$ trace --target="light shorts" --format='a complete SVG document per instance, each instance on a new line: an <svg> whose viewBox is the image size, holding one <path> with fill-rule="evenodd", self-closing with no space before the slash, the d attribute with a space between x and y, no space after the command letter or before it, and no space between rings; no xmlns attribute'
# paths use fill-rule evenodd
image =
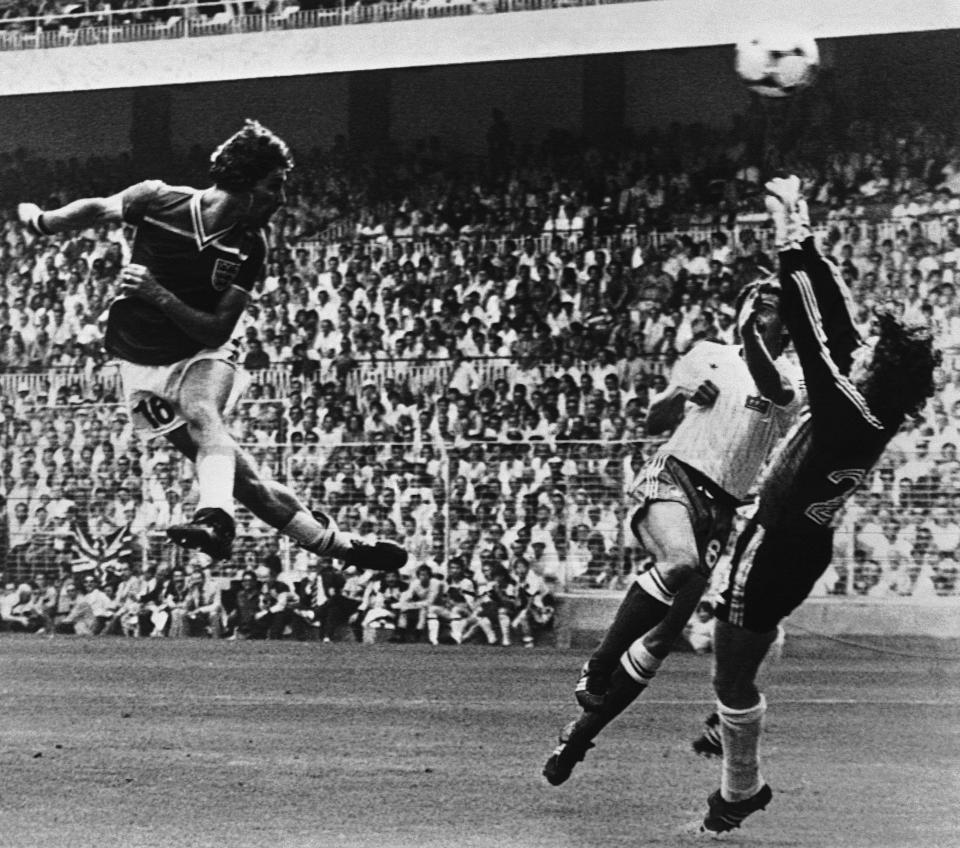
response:
<svg viewBox="0 0 960 848"><path fill-rule="evenodd" d="M699 552L701 573L710 575L727 544L738 504L733 498L696 470L670 455L658 454L644 465L630 493L631 497L639 503L631 520L631 529L637 539L643 539L638 527L646 517L650 504L660 501L671 501L681 503L688 512Z"/></svg>
<svg viewBox="0 0 960 848"><path fill-rule="evenodd" d="M236 364L236 349L232 342L218 348L204 349L191 357L168 365L143 365L120 360L119 369L125 400L132 424L139 434L147 438L153 438L165 435L187 423L180 413L180 390L185 375L193 364L206 360L217 360L227 362L233 369L233 382L224 412L229 412L234 408L250 382L250 375Z"/></svg>

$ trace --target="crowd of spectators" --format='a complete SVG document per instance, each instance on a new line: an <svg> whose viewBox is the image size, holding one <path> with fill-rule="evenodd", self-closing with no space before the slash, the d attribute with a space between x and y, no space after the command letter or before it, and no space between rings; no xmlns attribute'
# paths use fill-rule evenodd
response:
<svg viewBox="0 0 960 848"><path fill-rule="evenodd" d="M282 29L406 20L425 17L513 11L515 5L503 0L356 0L345 3L340 0L9 0L0 6L0 47L20 49L37 44L22 39L33 36L37 31L70 37L41 40L40 46L63 46L75 44L93 44L116 40L112 31L128 28L121 40L150 39L164 34L183 35L183 23L189 20L192 33L260 32L264 29ZM578 0L530 0L525 7L536 9L578 5ZM154 25L145 32L143 26L134 31L129 28L138 25Z"/></svg>
<svg viewBox="0 0 960 848"><path fill-rule="evenodd" d="M443 578L430 564L420 564L410 576L336 569L330 561L311 560L303 573L282 572L279 556L269 554L262 565L240 569L234 581L215 575L210 567L195 562L171 567L165 564L143 568L128 561L77 571L64 564L57 573L37 570L29 581L8 585L0 596L0 629L26 633L171 638L201 637L239 639L272 639L380 641L462 644L471 640L508 647L517 639L527 648L551 628L554 614L552 587L519 558L512 572L487 556L477 578L469 575L463 558L453 556Z"/></svg>
<svg viewBox="0 0 960 848"><path fill-rule="evenodd" d="M403 583L356 593L360 623L387 620L400 632L429 633L438 621L453 631L522 637L524 602L514 599L491 615L428 613L433 603L405 609L401 593L428 593L456 567L477 584L522 587L529 574L551 586L617 588L648 559L627 528L630 482L656 445L644 437L649 396L664 387L672 362L695 344L733 341L735 295L745 282L772 271L776 261L761 218L754 215L760 172L744 165L749 138L682 128L633 140L631 160L619 142L605 151L553 136L538 153L514 149L503 115L490 127L490 156L481 164L452 157L433 142L395 156L392 177L381 181L390 153L354 160L344 146L302 158L287 208L277 219L268 265L237 332L238 354L258 378L230 422L266 474L280 477L311 504L330 511L347 530L399 539L412 554ZM892 308L934 327L947 353L936 399L896 438L870 483L847 510L834 568L820 584L822 593L929 597L955 594L960 540L960 375L950 351L960 340L954 275L960 253L960 159L949 135L918 126L896 130L857 124L828 156L800 137L791 163L806 176L825 243L854 292L861 330L869 337L875 308ZM191 512L196 494L191 468L161 444L140 441L118 402L101 347L104 312L129 249L129 233L108 227L55 239L33 239L5 208L0 239L0 361L10 388L0 409L0 493L5 498L6 569L20 598L19 580L75 562L73 534L78 521L96 538L128 525L137 542L134 561L156 570L172 563L161 530ZM22 152L0 158L9 196L45 198L48 206L85 194L109 193L139 176L128 158L45 164ZM254 570L277 553L300 576L317 565L241 511L235 567ZM353 222L345 239L315 240L333 219ZM203 157L195 150L183 164L194 175ZM49 375L44 392L27 377Z"/></svg>
<svg viewBox="0 0 960 848"><path fill-rule="evenodd" d="M219 2L211 0L120 0L116 3L106 0L13 0L3 4L0 13L0 31L31 34L37 27L37 18L42 30L58 32L65 27L72 30L82 30L152 23L165 23L175 16L179 21L185 16L196 17L199 21L210 20L217 15L233 17L248 15L279 14L288 5L299 8L300 4L287 4L282 0L243 0ZM307 7L317 8L317 4L307 1Z"/></svg>

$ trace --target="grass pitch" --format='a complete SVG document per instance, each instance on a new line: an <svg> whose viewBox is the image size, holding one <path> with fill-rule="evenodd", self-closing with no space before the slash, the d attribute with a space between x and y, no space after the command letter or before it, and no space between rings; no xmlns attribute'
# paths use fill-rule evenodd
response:
<svg viewBox="0 0 960 848"><path fill-rule="evenodd" d="M575 715L571 689L585 652L468 647L58 638L4 636L0 641L0 847L249 848L609 848L703 844L692 832L719 780L718 765L692 756L688 745L710 707L709 658L681 654L670 659L644 698L607 730L567 785L548 787L539 772L562 724ZM784 659L764 674L769 704L763 771L775 791L773 804L724 841L732 845L849 848L958 848L960 838L960 662L890 657L815 640L789 640Z"/></svg>

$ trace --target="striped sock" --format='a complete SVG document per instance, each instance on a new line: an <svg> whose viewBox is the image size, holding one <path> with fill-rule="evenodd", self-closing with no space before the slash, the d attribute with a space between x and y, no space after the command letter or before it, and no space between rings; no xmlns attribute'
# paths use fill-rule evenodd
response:
<svg viewBox="0 0 960 848"><path fill-rule="evenodd" d="M654 677L662 661L650 653L641 640L636 640L623 655L621 659L621 665L628 675L637 683L644 687L648 686Z"/></svg>
<svg viewBox="0 0 960 848"><path fill-rule="evenodd" d="M636 579L636 585L649 595L655 600L668 607L672 605L677 593L669 590L655 565L641 574Z"/></svg>
<svg viewBox="0 0 960 848"><path fill-rule="evenodd" d="M591 674L604 679L616 668L623 655L635 641L641 638L663 620L673 603L674 595L668 591L655 567L638 577L630 586L600 644L587 662L587 671Z"/></svg>

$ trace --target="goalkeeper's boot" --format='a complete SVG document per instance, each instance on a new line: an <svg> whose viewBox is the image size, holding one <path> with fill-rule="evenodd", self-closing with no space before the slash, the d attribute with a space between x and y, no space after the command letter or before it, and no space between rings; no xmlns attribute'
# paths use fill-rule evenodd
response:
<svg viewBox="0 0 960 848"><path fill-rule="evenodd" d="M575 687L574 695L581 708L587 711L597 711L602 708L607 690L609 686L609 674L591 666L590 659L583 665L580 676Z"/></svg>
<svg viewBox="0 0 960 848"><path fill-rule="evenodd" d="M215 560L225 560L230 558L235 534L235 521L227 512L219 508L203 508L197 510L192 521L168 527L167 535L175 544L188 550L198 550L208 555Z"/></svg>
<svg viewBox="0 0 960 848"><path fill-rule="evenodd" d="M701 833L717 835L739 828L744 820L753 813L765 809L772 799L772 791L768 785L764 784L755 795L742 801L734 802L723 799L719 789L710 795L708 799L708 811L701 825Z"/></svg>
<svg viewBox="0 0 960 848"><path fill-rule="evenodd" d="M557 786L563 783L570 777L575 766L585 758L586 752L595 746L591 741L581 740L576 732L578 722L574 721L565 726L559 736L559 744L549 757L542 770L543 775L551 785Z"/></svg>
<svg viewBox="0 0 960 848"><path fill-rule="evenodd" d="M714 711L706 720L702 733L693 741L692 746L694 752L701 756L709 758L716 757L722 757L723 753L719 715Z"/></svg>

